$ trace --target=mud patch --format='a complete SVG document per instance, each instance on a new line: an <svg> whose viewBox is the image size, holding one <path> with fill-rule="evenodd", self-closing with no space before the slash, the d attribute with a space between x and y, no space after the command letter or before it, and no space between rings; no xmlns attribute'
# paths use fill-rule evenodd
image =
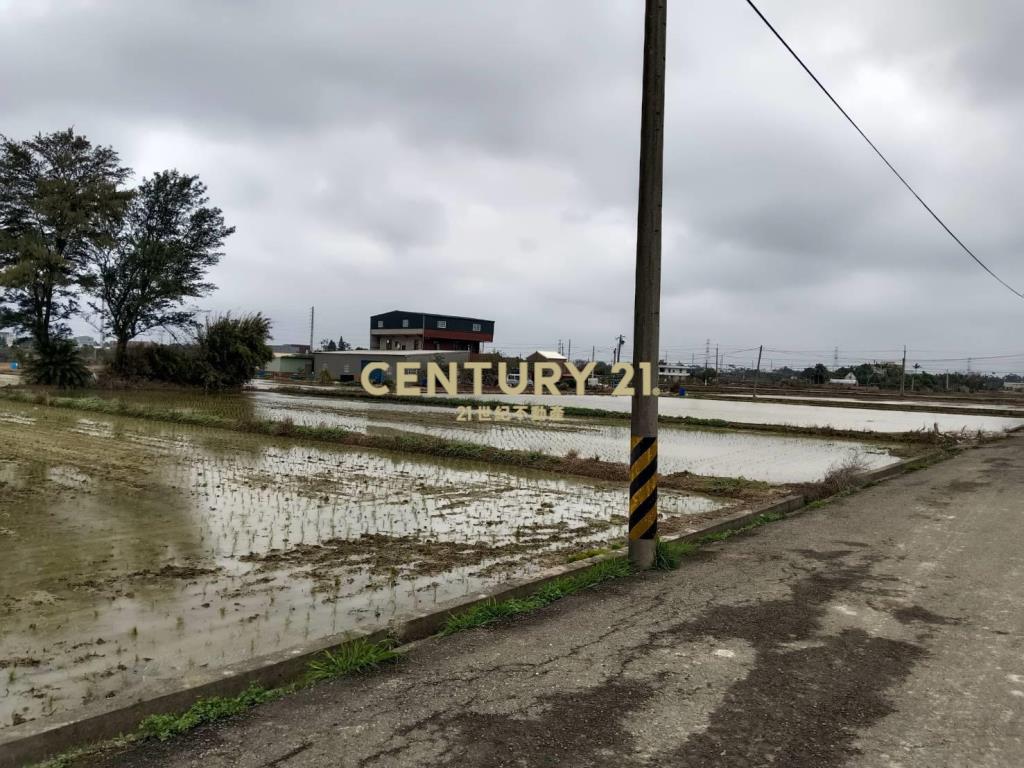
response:
<svg viewBox="0 0 1024 768"><path fill-rule="evenodd" d="M621 754L623 745L634 741L624 724L625 715L649 702L657 693L656 688L645 682L617 679L576 693L540 696L535 705L542 713L531 717L515 717L486 713L466 712L447 719L444 723L458 734L454 747L457 757L451 764L528 766L539 768L559 768L563 766L627 766Z"/></svg>
<svg viewBox="0 0 1024 768"><path fill-rule="evenodd" d="M944 486L946 490L955 493L961 493L970 492L987 487L987 483L978 481L962 480L955 480L948 483Z"/></svg>
<svg viewBox="0 0 1024 768"><path fill-rule="evenodd" d="M898 608L890 612L900 623L907 625L921 623L932 625L956 625L961 623L961 619L953 617L947 617L932 612L920 606L914 606Z"/></svg>
<svg viewBox="0 0 1024 768"><path fill-rule="evenodd" d="M859 752L853 745L859 732L893 711L885 693L908 675L916 662L926 654L923 648L911 643L872 636L858 628L847 628L835 635L820 637L828 607L842 592L859 591L875 579L870 575L870 560L838 566L835 553L814 553L821 562L830 561L829 572L811 574L796 583L789 598L752 604L714 606L701 615L657 634L653 641L666 645L712 637L718 642L731 639L746 641L755 649L754 665L746 677L729 687L720 705L711 713L706 729L691 736L663 762L674 765L729 766L783 765L789 768L815 768L839 765ZM794 643L809 647L786 647Z"/></svg>

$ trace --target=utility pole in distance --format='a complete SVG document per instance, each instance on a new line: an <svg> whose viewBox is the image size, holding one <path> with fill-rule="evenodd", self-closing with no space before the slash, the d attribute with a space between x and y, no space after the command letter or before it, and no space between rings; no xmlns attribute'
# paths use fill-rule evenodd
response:
<svg viewBox="0 0 1024 768"><path fill-rule="evenodd" d="M905 385L906 369L906 346L904 346L903 353L901 368L900 391L900 397L904 396Z"/></svg>
<svg viewBox="0 0 1024 768"><path fill-rule="evenodd" d="M642 96L633 352L633 365L636 370L641 363L649 363L652 373L658 370L660 307L664 118L666 26L667 0L646 0ZM628 559L636 568L647 569L654 565L656 551L658 479L657 462L658 399L655 393L644 394L636 376L631 412L630 481L628 537Z"/></svg>
<svg viewBox="0 0 1024 768"><path fill-rule="evenodd" d="M757 388L759 376L761 361L763 350L763 345L759 346L759 347L753 387L753 399L756 399L757 395Z"/></svg>

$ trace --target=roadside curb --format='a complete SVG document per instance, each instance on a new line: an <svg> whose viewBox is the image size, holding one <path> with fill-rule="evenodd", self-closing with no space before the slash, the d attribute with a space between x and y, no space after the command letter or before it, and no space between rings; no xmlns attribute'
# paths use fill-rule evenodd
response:
<svg viewBox="0 0 1024 768"><path fill-rule="evenodd" d="M412 616L369 634L344 633L334 635L284 651L262 656L215 671L205 671L183 685L180 679L156 681L133 703L113 709L105 708L102 702L78 709L73 717L44 723L30 722L9 728L0 738L0 768L17 768L56 756L71 748L112 739L135 730L141 721L150 715L182 712L200 698L236 696L254 682L268 688L293 682L304 673L309 662L356 639L363 639L372 643L393 639L405 645L431 637L439 631L453 612L462 612L486 603L526 597L553 580L582 571L602 561L623 556L618 551L546 569L532 579L466 600L453 600L434 610ZM806 508L805 496L794 495L724 518L702 528L664 537L665 541L696 541L708 535L742 528L765 514L791 514ZM932 451L858 476L857 486L862 487L922 466L943 455L943 451Z"/></svg>

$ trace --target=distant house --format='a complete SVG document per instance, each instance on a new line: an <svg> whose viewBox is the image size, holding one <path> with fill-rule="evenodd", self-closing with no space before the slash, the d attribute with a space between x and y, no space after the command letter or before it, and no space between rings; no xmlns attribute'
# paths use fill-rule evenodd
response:
<svg viewBox="0 0 1024 768"><path fill-rule="evenodd" d="M538 350L525 358L526 362L530 365L531 372L536 363L544 362L549 363L555 363L559 366L561 373L561 378L571 377L566 367L568 360L565 356L553 351Z"/></svg>
<svg viewBox="0 0 1024 768"><path fill-rule="evenodd" d="M688 367L678 362L674 364L664 363L659 363L659 380L662 382L673 382L680 381L689 377L690 375Z"/></svg>
<svg viewBox="0 0 1024 768"><path fill-rule="evenodd" d="M482 344L493 341L494 321L486 319L395 310L370 317L370 350L393 351L446 350L480 353Z"/></svg>
<svg viewBox="0 0 1024 768"><path fill-rule="evenodd" d="M1003 389L1011 391L1020 391L1024 392L1024 382L1009 382L1003 381Z"/></svg>
<svg viewBox="0 0 1024 768"><path fill-rule="evenodd" d="M858 386L858 382L856 377L853 372L849 372L845 377L829 379L829 384L843 386Z"/></svg>

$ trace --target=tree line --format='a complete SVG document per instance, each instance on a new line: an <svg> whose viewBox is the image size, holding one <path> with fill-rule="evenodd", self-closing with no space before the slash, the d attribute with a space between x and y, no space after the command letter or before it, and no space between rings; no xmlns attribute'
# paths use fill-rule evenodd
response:
<svg viewBox="0 0 1024 768"><path fill-rule="evenodd" d="M236 230L226 224L221 209L210 204L205 184L196 176L171 169L157 172L132 187L127 186L132 174L112 147L95 145L72 128L19 141L0 135L0 325L13 327L31 338L32 351L25 370L39 383L74 386L87 374L70 337L69 319L82 314L98 321L102 336L109 333L114 341L112 371L123 375L132 372L128 342L157 328L185 334L214 363L234 344L253 345L238 349L241 356L260 365L272 356L266 345L270 323L260 315L221 319L201 327L186 302L205 296L215 288L206 275L222 258L224 243ZM192 359L187 382L219 387L217 371L197 372L198 361ZM220 359L229 371L236 366Z"/></svg>

